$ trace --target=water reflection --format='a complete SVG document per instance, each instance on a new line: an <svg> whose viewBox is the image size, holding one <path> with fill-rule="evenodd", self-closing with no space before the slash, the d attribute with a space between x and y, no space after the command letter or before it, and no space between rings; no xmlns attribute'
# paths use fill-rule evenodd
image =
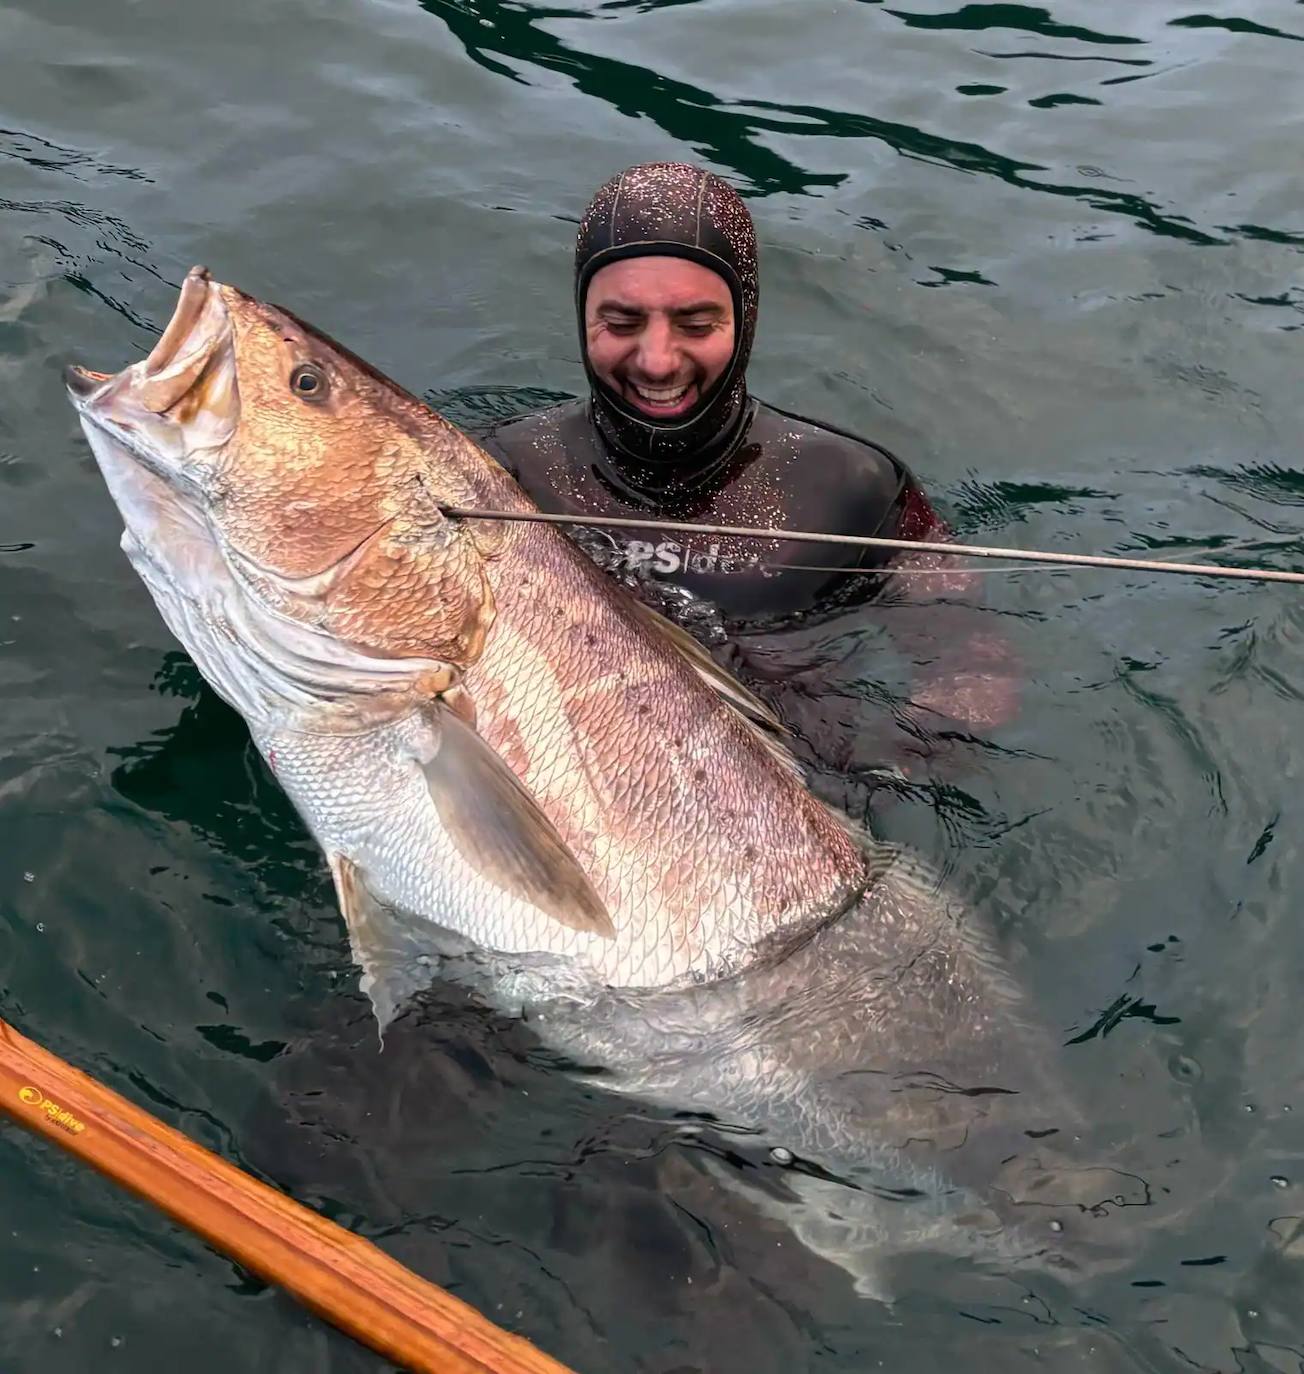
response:
<svg viewBox="0 0 1304 1374"><path fill-rule="evenodd" d="M701 0L603 0L597 7L602 11L633 11L640 14L687 5L701 3Z"/></svg>
<svg viewBox="0 0 1304 1374"><path fill-rule="evenodd" d="M108 754L120 761L110 774L113 787L124 797L150 813L183 823L256 878L269 906L284 896L321 901L329 887L319 853L284 793L268 773L250 741L244 721L206 685L187 656L169 652L153 681L154 692L186 702L175 724L133 744L109 748Z"/></svg>
<svg viewBox="0 0 1304 1374"><path fill-rule="evenodd" d="M1108 56L1094 53L1088 54L1074 54L1038 51L995 52L981 49L981 55L998 60L1015 59L1030 59L1044 61L1103 63L1141 68L1148 68L1154 65L1149 59Z"/></svg>
<svg viewBox="0 0 1304 1374"><path fill-rule="evenodd" d="M1304 247L1304 233L1297 233L1251 224L1240 224L1232 226L1221 226L1226 232L1235 233L1247 239L1298 247Z"/></svg>
<svg viewBox="0 0 1304 1374"><path fill-rule="evenodd" d="M1055 21L1046 8L1012 4L968 4L955 11L929 14L892 9L883 10L910 27L928 30L982 31L992 29L1013 29L1045 37L1062 38L1102 45L1139 45L1145 41L1134 36L1110 34Z"/></svg>
<svg viewBox="0 0 1304 1374"><path fill-rule="evenodd" d="M424 400L452 423L474 432L486 430L496 423L514 418L531 410L540 409L572 398L569 393L535 387L477 385L448 389L432 389L425 393Z"/></svg>
<svg viewBox="0 0 1304 1374"><path fill-rule="evenodd" d="M673 139L722 167L731 168L756 192L810 193L821 187L836 187L846 179L845 175L806 171L758 141L755 135L767 128L765 121L734 114L721 99L707 91L640 66L574 48L540 26L545 20L593 17L587 12L521 4L503 5L467 4L460 0L421 0L422 7L444 22L474 62L496 74L523 81L517 67L522 63L560 74L584 94L598 99L628 118L650 118ZM787 127L770 120L769 126L785 132Z"/></svg>
<svg viewBox="0 0 1304 1374"><path fill-rule="evenodd" d="M42 263L43 275L60 277L77 290L97 300L149 336L161 333L159 326L138 312L137 273L142 273L176 290L180 286L162 275L153 262L153 245L119 215L94 204L93 183L104 178L153 186L155 180L141 169L109 162L84 149L61 144L31 132L0 128L0 158L20 163L44 177L62 176L87 185L87 200L60 198L21 199L0 197L0 213L33 218L42 225L39 231L26 235L27 242L50 251L48 264ZM125 280L128 290L108 287L103 280L108 274L96 270L106 254L117 269L112 278ZM62 223L90 246L74 248L46 226Z"/></svg>
<svg viewBox="0 0 1304 1374"><path fill-rule="evenodd" d="M33 133L14 129L0 128L0 157L21 161L40 170L61 172L83 182L90 176L120 177L152 184L154 179L139 169L106 162L84 150L59 144Z"/></svg>
<svg viewBox="0 0 1304 1374"><path fill-rule="evenodd" d="M1187 476L1196 477L1247 495L1275 506L1297 507L1304 506L1304 470L1271 462L1238 464L1228 467L1214 467L1206 465L1194 465L1184 470ZM1299 535L1298 525L1286 525L1278 532Z"/></svg>
<svg viewBox="0 0 1304 1374"><path fill-rule="evenodd" d="M593 18L588 12L516 3L509 5L468 4L463 0L421 0L422 7L445 23L473 61L496 74L522 82L521 63L562 75L584 94L602 101L626 117L651 119L672 139L735 174L753 194L809 194L844 183L847 173L818 173L801 167L764 142L763 135L878 140L901 154L996 178L1018 188L1081 201L1100 212L1122 216L1151 233L1197 245L1216 245L1226 241L1182 215L1167 211L1138 193L1039 179L1046 166L1009 157L983 146L860 113L758 99L726 100L704 89L629 62L584 51L541 27L544 20ZM1101 44L1141 44L1144 40L1054 24L1046 11L1026 6L969 6L950 15L930 16L884 11L922 28L1015 28Z"/></svg>
<svg viewBox="0 0 1304 1374"><path fill-rule="evenodd" d="M1217 17L1204 14L1176 18L1168 21L1170 27L1197 29L1220 29L1228 32L1280 38L1292 41L1304 41L1304 34L1294 34L1239 17Z"/></svg>

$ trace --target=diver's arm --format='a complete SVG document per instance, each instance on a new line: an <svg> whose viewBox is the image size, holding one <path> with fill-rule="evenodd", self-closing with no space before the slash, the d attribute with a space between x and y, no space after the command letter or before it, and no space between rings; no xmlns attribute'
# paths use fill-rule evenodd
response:
<svg viewBox="0 0 1304 1374"><path fill-rule="evenodd" d="M989 731L1011 720L1017 711L1021 671L1016 655L979 598L980 575L946 555L926 551L899 554L890 565L888 582L878 601L881 623L916 669L911 698L914 705L942 719L928 733L950 721L974 731ZM953 536L913 479L900 522L899 537L926 542L947 542Z"/></svg>

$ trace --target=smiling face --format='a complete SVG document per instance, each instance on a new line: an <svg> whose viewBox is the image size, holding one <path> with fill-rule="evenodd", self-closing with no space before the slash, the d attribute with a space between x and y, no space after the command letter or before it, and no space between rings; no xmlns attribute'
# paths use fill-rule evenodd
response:
<svg viewBox="0 0 1304 1374"><path fill-rule="evenodd" d="M670 420L689 415L720 378L733 356L735 337L734 303L725 280L701 264L672 256L626 258L601 268L591 279L585 302L585 336L589 361L596 375L629 405L651 419Z"/></svg>

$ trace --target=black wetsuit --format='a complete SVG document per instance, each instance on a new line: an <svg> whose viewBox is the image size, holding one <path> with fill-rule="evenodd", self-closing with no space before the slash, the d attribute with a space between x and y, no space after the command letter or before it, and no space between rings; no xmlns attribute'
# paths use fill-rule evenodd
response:
<svg viewBox="0 0 1304 1374"><path fill-rule="evenodd" d="M481 440L543 510L571 514L921 539L938 531L930 506L906 468L885 449L756 401L748 393L745 375L757 318L759 287L756 236L747 207L732 187L706 170L683 163L649 163L629 168L600 187L581 218L575 246L575 308L590 396L496 426ZM706 641L720 642L734 629L788 620L862 598L881 583L882 551L845 546L583 526L571 532L595 560ZM585 303L589 285L604 266L649 255L682 258L713 271L729 289L734 311L734 347L726 368L690 414L663 419L645 413L593 369L586 346Z"/></svg>
<svg viewBox="0 0 1304 1374"><path fill-rule="evenodd" d="M919 486L902 463L884 449L745 397L733 435L703 460L644 461L607 446L588 401L573 401L496 426L481 441L512 473L541 509L571 514L653 519L919 539L940 528ZM717 609L723 628L785 620L866 597L882 579L871 575L888 561L883 551L844 546L584 526L576 537L599 565L637 584L648 600L674 613L680 587L697 603ZM692 609L675 617L691 624Z"/></svg>

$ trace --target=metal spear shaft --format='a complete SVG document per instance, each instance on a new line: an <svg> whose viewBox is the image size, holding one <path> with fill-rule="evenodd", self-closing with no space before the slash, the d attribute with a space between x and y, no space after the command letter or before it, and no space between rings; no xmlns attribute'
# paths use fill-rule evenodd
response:
<svg viewBox="0 0 1304 1374"><path fill-rule="evenodd" d="M1267 582L1304 583L1304 573L1254 568L1232 568L1215 565L1129 558L1121 556L1083 554L868 536L858 536L775 528L715 525L639 518L574 515L535 511L502 511L446 506L440 508L445 516L463 519L487 519L574 526L652 530L678 533L810 543L1007 560L1038 564L1101 568Z"/></svg>

